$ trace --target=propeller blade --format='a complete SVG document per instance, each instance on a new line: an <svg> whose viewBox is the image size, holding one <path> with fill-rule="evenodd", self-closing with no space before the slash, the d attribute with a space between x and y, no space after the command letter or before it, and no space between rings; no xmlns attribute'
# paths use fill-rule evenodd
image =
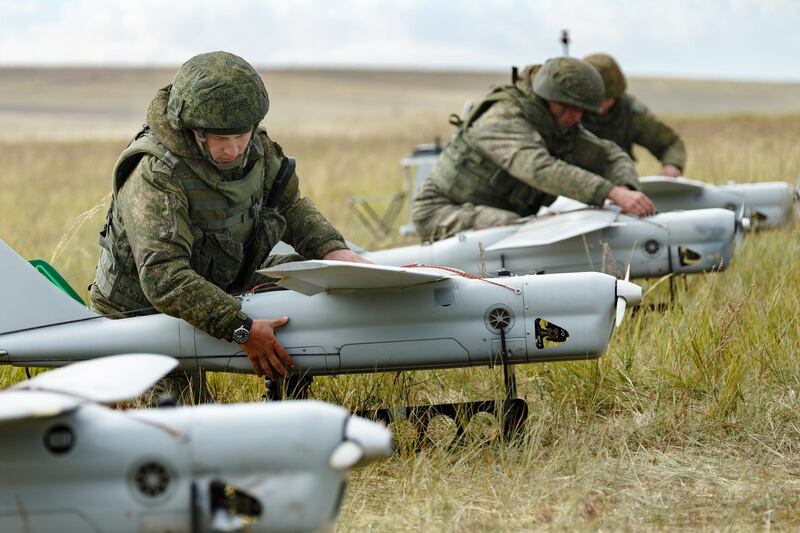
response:
<svg viewBox="0 0 800 533"><path fill-rule="evenodd" d="M621 297L617 297L616 308L615 327L619 327L623 321L627 303L625 299Z"/></svg>
<svg viewBox="0 0 800 533"><path fill-rule="evenodd" d="M640 286L629 281L625 280L617 280L617 289L616 312L615 326L618 327L622 323L627 305L638 305L642 300L642 290Z"/></svg>
<svg viewBox="0 0 800 533"><path fill-rule="evenodd" d="M329 461L331 468L342 471L352 468L360 462L364 457L364 450L356 443L352 441L345 441L338 445L331 454Z"/></svg>
<svg viewBox="0 0 800 533"><path fill-rule="evenodd" d="M381 424L359 417L353 416L347 422L345 429L344 441L335 448L330 457L329 463L332 468L339 470L343 470L365 465L380 459L390 456L393 451L391 433Z"/></svg>
<svg viewBox="0 0 800 533"><path fill-rule="evenodd" d="M744 238L744 234L751 229L750 219L745 216L745 207L743 203L736 209L735 224L735 249L738 250Z"/></svg>

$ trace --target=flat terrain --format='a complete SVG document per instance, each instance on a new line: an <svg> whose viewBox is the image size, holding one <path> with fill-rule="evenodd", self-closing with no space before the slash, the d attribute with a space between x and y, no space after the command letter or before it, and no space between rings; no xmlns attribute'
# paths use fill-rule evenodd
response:
<svg viewBox="0 0 800 533"><path fill-rule="evenodd" d="M509 76L506 72L373 71L365 70L264 70L262 74L270 93L272 105L266 124L276 133L333 133L346 136L365 131L390 131L404 128L422 117L432 124L445 124L449 113L460 112L465 102L480 97L492 85L507 83ZM175 71L171 69L108 69L86 68L46 69L0 68L0 137L79 138L116 136L127 137L143 120L146 106L156 89L170 83ZM800 83L784 84L697 80L632 78L629 89L657 112L681 116L800 112Z"/></svg>
<svg viewBox="0 0 800 533"><path fill-rule="evenodd" d="M497 443L498 423L490 417L476 420L465 445L453 449L447 444L452 428L442 419L419 449L402 426L396 428L402 452L387 462L355 472L337 529L341 531L672 530L800 529L800 247L797 226L747 236L732 266L724 273L679 279L675 302L669 311L637 313L615 333L609 352L596 362L532 364L517 368L520 393L529 403L531 415L524 440L513 444ZM116 158L142 120L148 99L174 74L171 70L46 70L0 69L0 237L26 257L48 258L84 296L97 258L96 236L109 202L110 173ZM503 73L319 71L265 71L273 105L266 123L275 139L298 158L302 189L352 241L369 244L371 238L346 206L349 195L395 192L404 186L399 158L417 143L450 136L446 116L506 77ZM800 170L800 86L675 80L632 80L632 91L665 117L686 140L690 156L687 175L712 182L782 180L794 182ZM474 369L317 379L313 396L353 407L499 397L501 380L496 370ZM263 390L254 377L217 375L210 382L217 401L258 401ZM645 282L647 302L667 301L666 283ZM25 378L21 369L0 368L0 387ZM639 173L651 174L658 168L651 156L639 153Z"/></svg>

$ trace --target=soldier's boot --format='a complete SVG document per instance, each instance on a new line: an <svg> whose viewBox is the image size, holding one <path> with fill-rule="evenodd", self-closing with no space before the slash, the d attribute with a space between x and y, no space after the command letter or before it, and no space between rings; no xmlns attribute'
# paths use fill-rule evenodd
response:
<svg viewBox="0 0 800 533"><path fill-rule="evenodd" d="M152 393L153 400L150 402L157 401L160 405L166 403L165 397L170 397L176 405L193 405L211 402L211 397L207 387L207 383L205 373L200 367L196 368L183 370L175 370L160 380L154 387Z"/></svg>
<svg viewBox="0 0 800 533"><path fill-rule="evenodd" d="M273 380L265 377L265 382L266 388L265 397L267 401L296 400L303 400L308 399L311 385L313 381L313 376L305 375L291 375L287 378L280 378Z"/></svg>

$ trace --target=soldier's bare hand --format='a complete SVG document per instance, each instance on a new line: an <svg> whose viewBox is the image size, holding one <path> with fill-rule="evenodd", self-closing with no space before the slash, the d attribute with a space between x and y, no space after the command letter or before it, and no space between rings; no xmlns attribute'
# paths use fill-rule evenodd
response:
<svg viewBox="0 0 800 533"><path fill-rule="evenodd" d="M288 369L296 367L293 360L280 343L275 335L275 330L288 322L288 317L284 316L283 318L264 320L254 320L246 343L240 345L248 358L257 376L265 375L273 381L276 377L276 373L283 377L288 377Z"/></svg>
<svg viewBox="0 0 800 533"><path fill-rule="evenodd" d="M333 260L351 262L372 264L372 262L364 258L352 251L348 249L339 249L327 253L323 258L325 260Z"/></svg>
<svg viewBox="0 0 800 533"><path fill-rule="evenodd" d="M623 212L639 216L647 216L655 214L655 207L651 200L644 194L638 191L634 191L620 186L614 186L608 194L608 199L621 207Z"/></svg>
<svg viewBox="0 0 800 533"><path fill-rule="evenodd" d="M663 167L660 173L661 176L674 177L678 177L682 175L682 171L676 166L671 164L667 164L663 166Z"/></svg>

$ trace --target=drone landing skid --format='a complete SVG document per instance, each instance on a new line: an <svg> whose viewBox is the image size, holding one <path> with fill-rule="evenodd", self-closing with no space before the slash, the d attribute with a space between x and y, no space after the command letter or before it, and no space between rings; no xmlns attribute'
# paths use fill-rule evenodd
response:
<svg viewBox="0 0 800 533"><path fill-rule="evenodd" d="M502 436L507 442L521 435L529 411L526 401L517 397L516 382L513 370L510 364L507 350L505 330L499 327L501 346L499 356L503 369L505 399L409 406L398 408L371 409L358 411L353 414L377 421L382 421L387 424L400 419L407 420L415 424L421 442L426 433L431 420L438 416L444 416L453 420L456 425L455 443L465 436L467 427L474 416L480 413L489 413L500 417L503 425ZM279 378L275 380L265 379L266 389L264 397L267 401L279 401L287 399L307 399L313 377L304 375L298 376L291 375L287 378Z"/></svg>
<svg viewBox="0 0 800 533"><path fill-rule="evenodd" d="M358 411L358 416L378 421L382 421L388 424L399 419L405 419L415 424L419 438L417 442L422 442L431 420L438 416L444 416L453 420L456 425L456 433L452 443L457 443L465 436L467 427L474 416L480 413L487 413L499 416L502 422L502 436L507 442L521 436L528 416L528 407L526 401L517 397L516 382L513 369L510 365L506 343L505 331L501 326L499 330L501 341L500 359L503 368L504 384L506 396L504 400L490 400L411 406L399 409L393 408Z"/></svg>
<svg viewBox="0 0 800 533"><path fill-rule="evenodd" d="M452 443L457 443L465 436L467 427L474 416L480 413L487 413L500 416L503 424L502 436L506 441L510 441L517 437L521 436L528 413L528 406L524 399L517 398L503 400L491 400L411 406L400 409L376 409L357 412L359 416L388 424L399 419L406 419L415 424L419 438L419 442L422 442L431 420L438 416L444 416L453 420L456 425L456 432ZM402 415L398 417L398 411L402 411Z"/></svg>

